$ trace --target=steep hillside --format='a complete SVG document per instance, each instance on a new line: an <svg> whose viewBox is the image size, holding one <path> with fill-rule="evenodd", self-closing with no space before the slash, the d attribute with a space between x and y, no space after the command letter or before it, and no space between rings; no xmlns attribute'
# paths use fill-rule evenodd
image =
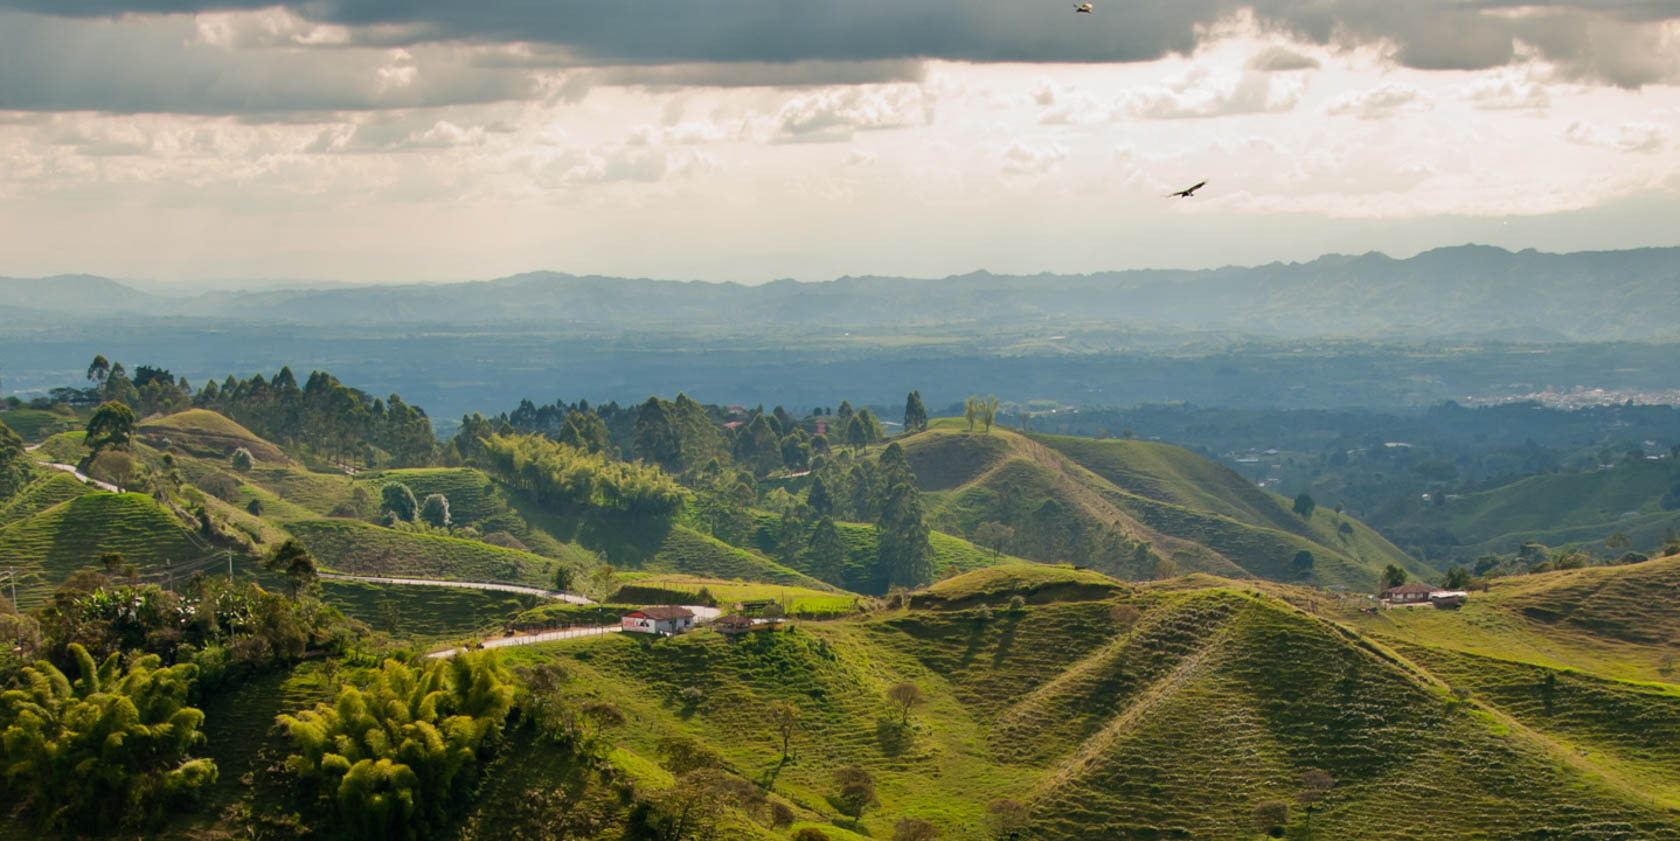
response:
<svg viewBox="0 0 1680 841"><path fill-rule="evenodd" d="M67 473L49 471L47 475L32 482L13 497L0 506L0 525L8 524L40 512L67 500L98 492Z"/></svg>
<svg viewBox="0 0 1680 841"><path fill-rule="evenodd" d="M259 437L236 422L217 413L206 409L191 409L144 422L137 429L138 438L149 445L162 450L165 443L194 456L216 459L227 459L239 448L244 448L251 453L256 463L274 466L284 466L294 463L277 446Z"/></svg>
<svg viewBox="0 0 1680 841"><path fill-rule="evenodd" d="M1328 601L1320 605L1362 630L1410 642L1506 660L1527 662L1554 668L1572 668L1612 678L1676 682L1680 677L1680 612L1673 609L1680 592L1680 555L1630 565L1599 567L1491 579L1487 593L1472 593L1467 605L1458 611L1395 610L1366 613L1352 599L1340 608Z"/></svg>
<svg viewBox="0 0 1680 841"><path fill-rule="evenodd" d="M28 444L39 442L53 435L79 427L80 421L73 413L67 414L46 410L19 408L0 411L0 421L13 430Z"/></svg>
<svg viewBox="0 0 1680 841"><path fill-rule="evenodd" d="M706 630L661 642L617 636L512 649L516 662L563 662L579 695L613 698L636 725L617 732L613 763L654 789L671 784L655 746L665 735L692 734L719 752L730 772L759 782L794 808L795 825L816 824L840 838L853 827L832 801L834 768L855 764L874 775L879 806L865 811L858 834L889 838L899 817L929 819L947 839L982 839L990 802L1004 797L1027 805L1032 839L1248 838L1253 808L1268 798L1294 802L1303 773L1322 769L1333 782L1310 817L1314 837L1345 839L1448 837L1529 841L1538 825L1558 839L1680 839L1676 815L1632 786L1626 774L1641 747L1628 740L1625 761L1603 764L1453 696L1431 676L1344 631L1262 595L1219 587L1102 586L1085 571L1004 567L943 581L944 609L896 611L754 633L733 642ZM800 718L791 762L782 764L769 710L778 701L794 705ZM925 701L903 713L884 699L887 688L903 680L917 684ZM1394 823L1396 803L1428 804L1398 833ZM1046 594L1018 611L1006 606L1017 590ZM1288 821L1290 837L1303 837L1306 815L1297 807ZM1652 691L1652 714L1661 713L1664 693ZM1072 601L1050 595L1065 587Z"/></svg>
<svg viewBox="0 0 1680 841"><path fill-rule="evenodd" d="M144 576L159 577L167 564L184 564L208 554L191 540L177 519L146 495L97 493L74 497L0 529L0 556L17 568L19 601L31 607L72 573L84 568L96 568L103 553L121 553L127 562L138 566Z"/></svg>
<svg viewBox="0 0 1680 841"><path fill-rule="evenodd" d="M1126 548L1104 548L1111 532L1148 543L1155 556L1172 560L1181 570L1370 589L1384 565L1394 563L1426 576L1434 573L1358 522L1321 508L1305 519L1294 514L1286 500L1253 487L1232 472L1179 448L1139 442L1103 441L1056 436L1024 436L997 428L989 434L965 433L947 421L903 442L920 483L929 494L932 523L954 533L973 534L981 521L999 521L1015 528L1010 551L1041 560L1071 560L1129 578L1149 578L1158 573L1158 562Z"/></svg>
<svg viewBox="0 0 1680 841"><path fill-rule="evenodd" d="M323 601L341 610L345 615L367 623L371 628L410 639L455 638L476 633L499 634L503 625L522 613L548 601L536 596L502 592L429 586L377 584L338 580L321 581Z"/></svg>
<svg viewBox="0 0 1680 841"><path fill-rule="evenodd" d="M400 531L349 519L293 520L285 528L301 541L326 569L347 574L523 584L540 587L551 586L557 561L525 552L447 536ZM572 561L578 576L587 571L579 561Z"/></svg>
<svg viewBox="0 0 1680 841"><path fill-rule="evenodd" d="M1680 528L1680 511L1664 508L1664 501L1680 480L1672 461L1639 461L1621 464L1612 469L1536 475L1503 486L1449 500L1442 506L1423 506L1392 519L1388 526L1399 540L1431 546L1432 553L1469 560L1483 553L1509 554L1529 540L1556 547L1574 543L1601 545L1613 534L1626 534L1634 547L1648 551L1661 545L1672 529ZM1442 542L1440 535L1449 535L1452 542Z"/></svg>

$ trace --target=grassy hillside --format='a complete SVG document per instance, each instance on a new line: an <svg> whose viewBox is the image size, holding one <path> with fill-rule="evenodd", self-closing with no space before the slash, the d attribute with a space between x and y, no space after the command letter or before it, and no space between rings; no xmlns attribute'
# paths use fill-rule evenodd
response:
<svg viewBox="0 0 1680 841"><path fill-rule="evenodd" d="M289 465L293 462L275 445L259 437L238 423L218 413L204 409L191 409L141 423L137 430L138 437L148 445L159 448L167 441L173 448L194 456L226 460L240 447L247 449L257 463L268 465Z"/></svg>
<svg viewBox="0 0 1680 841"><path fill-rule="evenodd" d="M16 567L19 577L18 596L25 606L33 605L77 569L96 568L102 553L117 552L146 573L158 572L167 562L184 563L206 554L189 540L177 520L146 495L97 493L75 497L0 529L0 557Z"/></svg>
<svg viewBox="0 0 1680 841"><path fill-rule="evenodd" d="M366 623L374 629L409 638L455 638L476 633L500 634L503 625L522 613L548 601L540 597L513 593L428 586L377 584L337 580L323 580L322 599L348 616Z"/></svg>
<svg viewBox="0 0 1680 841"><path fill-rule="evenodd" d="M1130 578L1148 578L1156 573L1156 561L1135 556L1106 559L1075 550L1058 550L1042 534L1072 535L1072 543L1092 540L1110 528L1148 543L1155 556L1171 559L1182 570L1371 589L1382 567L1393 562L1422 575L1435 571L1413 560L1364 525L1321 508L1305 519L1290 511L1290 501L1257 489L1233 472L1180 448L1143 442L1109 441L1040 435L1028 437L995 428L990 435L967 433L943 421L928 432L904 440L904 447L928 497L935 527L968 535L983 521L996 520L1016 527L1013 550L1040 560L1070 560ZM1311 566L1296 562L1302 551L1312 554ZM1045 552L1071 552L1077 557L1049 557Z"/></svg>
<svg viewBox="0 0 1680 841"><path fill-rule="evenodd" d="M823 582L750 551L738 548L683 526L672 526L647 560L631 568L652 571L795 586L825 591L835 589Z"/></svg>
<svg viewBox="0 0 1680 841"><path fill-rule="evenodd" d="M325 519L288 522L285 527L315 555L322 566L336 572L361 575L525 584L540 587L550 586L557 561L528 553L457 538L399 531L353 520Z"/></svg>
<svg viewBox="0 0 1680 841"><path fill-rule="evenodd" d="M1335 782L1312 818L1314 837L1340 839L1434 837L1527 840L1542 826L1556 839L1680 839L1675 817L1607 765L1454 698L1430 676L1272 598L1219 587L1087 589L1106 583L1082 571L1005 567L943 582L937 589L956 596L1071 587L1078 600L1038 602L1021 611L902 610L751 635L733 642L709 631L659 641L615 636L514 649L508 656L520 662L559 660L576 677L575 692L614 699L637 725L620 731L614 760L653 787L664 785L654 744L665 734L692 734L719 750L732 772L763 783L794 807L798 823L851 826L830 801L833 768L857 764L875 775L880 806L866 812L858 833L884 839L898 817L919 817L938 824L944 838L980 839L989 801L1007 797L1030 805L1033 839L1252 838L1251 809L1264 798L1294 799L1302 772L1322 768ZM782 766L767 710L778 701L797 707L801 724L792 762ZM916 682L926 699L904 719L883 697L889 685ZM1395 830L1396 803L1426 804L1400 834ZM1290 837L1303 837L1299 808L1290 822Z"/></svg>
<svg viewBox="0 0 1680 841"><path fill-rule="evenodd" d="M1631 565L1591 568L1491 579L1487 593L1473 593L1466 606L1456 611L1394 610L1371 614L1356 611L1351 602L1339 612L1343 619L1362 630L1418 644L1558 668L1572 668L1612 678L1680 682L1680 613L1674 609L1675 594L1680 593L1680 555Z"/></svg>
<svg viewBox="0 0 1680 841"><path fill-rule="evenodd" d="M462 525L472 524L508 510L508 504L492 479L478 470L467 468L426 468L385 471L358 475L358 482L368 482L370 491L377 499L377 487L387 482L400 482L412 490L418 501L431 494L438 493L448 497L453 522Z"/></svg>
<svg viewBox="0 0 1680 841"><path fill-rule="evenodd" d="M855 595L795 586L732 581L689 575L660 574L656 575L635 575L610 601L636 603L648 600L635 594L652 592L697 595L703 590L726 610L733 602L771 600L783 605L792 614L843 614L853 612L864 601ZM673 598L679 603L692 603L687 599Z"/></svg>
<svg viewBox="0 0 1680 841"><path fill-rule="evenodd" d="M0 507L0 525L8 524L32 515L70 499L98 492L66 473L48 470L44 476L32 482Z"/></svg>
<svg viewBox="0 0 1680 841"><path fill-rule="evenodd" d="M0 421L17 433L27 444L37 443L53 435L77 428L81 423L75 415L66 415L46 410L21 408L0 411Z"/></svg>
<svg viewBox="0 0 1680 841"><path fill-rule="evenodd" d="M75 464L89 453L84 445L85 433L81 431L70 431L55 434L45 439L33 453L37 460L71 464Z"/></svg>

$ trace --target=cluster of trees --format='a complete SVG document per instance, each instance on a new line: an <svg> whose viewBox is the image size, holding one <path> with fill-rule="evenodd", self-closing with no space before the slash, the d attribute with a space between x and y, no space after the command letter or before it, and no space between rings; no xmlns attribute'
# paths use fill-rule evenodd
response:
<svg viewBox="0 0 1680 841"><path fill-rule="evenodd" d="M26 448L22 439L4 422L0 420L0 500L8 499L20 490L33 479L36 471L26 453Z"/></svg>
<svg viewBox="0 0 1680 841"><path fill-rule="evenodd" d="M192 405L220 412L266 439L294 447L304 447L334 461L409 467L431 464L437 444L430 421L423 409L407 404L396 393L383 400L344 385L325 371L313 371L301 389L287 366L266 380L260 374L243 381L230 376L219 386L212 380L193 398Z"/></svg>
<svg viewBox="0 0 1680 841"><path fill-rule="evenodd" d="M141 655L122 668L122 654L114 652L98 664L83 646L71 642L66 652L74 667L69 675L45 659L22 669L20 687L0 694L0 754L5 758L5 791L24 802L44 829L78 831L117 827L133 830L152 826L169 809L191 800L218 776L214 761L189 755L202 741L203 712L186 704L198 667L188 663L165 667L157 655Z"/></svg>
<svg viewBox="0 0 1680 841"><path fill-rule="evenodd" d="M343 685L332 704L320 703L312 709L277 717L295 749L284 763L323 809L351 836L376 839L419 838L443 826L456 810L470 801L482 764L498 746L515 698L515 683L492 653L458 655L412 667L390 659L372 673L366 686Z"/></svg>
<svg viewBox="0 0 1680 841"><path fill-rule="evenodd" d="M541 505L569 513L586 508L624 512L639 517L669 517L681 508L687 495L683 488L660 470L640 464L615 461L601 453L594 453L536 435L494 436L482 440L485 456L484 468L508 484L531 492Z"/></svg>

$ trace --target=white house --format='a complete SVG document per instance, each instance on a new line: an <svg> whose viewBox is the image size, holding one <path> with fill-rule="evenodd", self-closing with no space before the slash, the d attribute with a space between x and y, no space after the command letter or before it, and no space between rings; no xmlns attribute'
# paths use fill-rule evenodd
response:
<svg viewBox="0 0 1680 841"><path fill-rule="evenodd" d="M642 608L623 615L621 619L623 631L667 636L682 633L693 629L695 622L694 613L686 608L673 605Z"/></svg>

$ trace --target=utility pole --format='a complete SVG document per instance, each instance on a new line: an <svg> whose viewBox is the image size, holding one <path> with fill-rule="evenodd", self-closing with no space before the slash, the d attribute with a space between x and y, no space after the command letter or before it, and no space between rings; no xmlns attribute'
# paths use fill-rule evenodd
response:
<svg viewBox="0 0 1680 841"><path fill-rule="evenodd" d="M227 550L228 574L227 573L228 583L231 585L233 581L233 558L231 550Z"/></svg>

